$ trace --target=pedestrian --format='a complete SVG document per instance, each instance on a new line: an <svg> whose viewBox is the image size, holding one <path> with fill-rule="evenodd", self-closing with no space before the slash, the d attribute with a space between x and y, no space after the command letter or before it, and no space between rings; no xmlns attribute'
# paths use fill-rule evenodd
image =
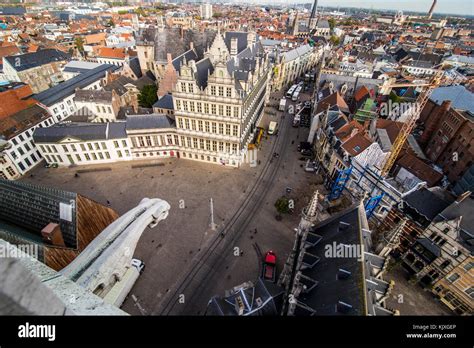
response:
<svg viewBox="0 0 474 348"><path fill-rule="evenodd" d="M107 200L107 205L110 206L110 202L111 201Z"/></svg>

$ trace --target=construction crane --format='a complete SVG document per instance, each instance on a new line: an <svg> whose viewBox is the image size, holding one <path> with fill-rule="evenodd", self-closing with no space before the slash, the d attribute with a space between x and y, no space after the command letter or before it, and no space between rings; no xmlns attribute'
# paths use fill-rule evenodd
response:
<svg viewBox="0 0 474 348"><path fill-rule="evenodd" d="M422 111L426 105L434 89L438 87L442 82L445 71L437 70L429 83L413 84L395 84L386 86L382 86L386 88L409 87L423 87L421 94L417 97L415 108L411 110L406 121L403 125L391 149L391 153L390 155L384 164L381 174L384 178L389 173L400 153L402 148L415 126L416 122L419 118Z"/></svg>

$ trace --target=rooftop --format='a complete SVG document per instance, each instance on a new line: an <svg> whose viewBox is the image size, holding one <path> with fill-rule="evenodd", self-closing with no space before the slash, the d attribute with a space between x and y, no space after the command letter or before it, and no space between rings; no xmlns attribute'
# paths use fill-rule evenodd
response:
<svg viewBox="0 0 474 348"><path fill-rule="evenodd" d="M153 129L166 128L170 128L174 127L175 123L172 119L165 115L153 114L148 114L146 115L131 115L127 116L126 121L126 127L127 131L130 130Z"/></svg>
<svg viewBox="0 0 474 348"><path fill-rule="evenodd" d="M8 117L3 119L0 123L0 134L4 136L7 140L12 138L17 135L43 121L47 118L51 116L48 111L37 104L34 104Z"/></svg>
<svg viewBox="0 0 474 348"><path fill-rule="evenodd" d="M62 51L54 49L43 49L35 52L12 56L4 57L4 58L17 72L22 71L37 67L54 62L58 62L65 61L69 60L70 56Z"/></svg>
<svg viewBox="0 0 474 348"><path fill-rule="evenodd" d="M98 67L90 70L72 78L66 81L35 95L34 98L46 106L50 106L67 97L75 93L76 89L81 89L106 76L106 72L118 69L117 66L109 64L103 64Z"/></svg>
<svg viewBox="0 0 474 348"><path fill-rule="evenodd" d="M113 123L63 123L54 125L54 126L36 129L33 135L34 143L56 143L68 138L78 141L90 141L116 139L122 139L127 137L125 129L126 129L126 122L115 122Z"/></svg>
<svg viewBox="0 0 474 348"><path fill-rule="evenodd" d="M444 100L451 100L453 109L466 110L474 111L474 93L471 92L463 86L458 85L454 86L441 87L437 88L433 91L430 99L434 101L440 106Z"/></svg>

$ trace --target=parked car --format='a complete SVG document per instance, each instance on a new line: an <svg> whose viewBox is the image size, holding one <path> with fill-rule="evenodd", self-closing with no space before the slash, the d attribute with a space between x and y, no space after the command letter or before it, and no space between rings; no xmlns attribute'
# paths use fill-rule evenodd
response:
<svg viewBox="0 0 474 348"><path fill-rule="evenodd" d="M275 282L276 280L276 255L273 251L269 250L265 255L263 263L262 271L262 275L263 279L271 282Z"/></svg>
<svg viewBox="0 0 474 348"><path fill-rule="evenodd" d="M138 273L142 273L145 267L145 263L142 261L138 259L132 259L131 261L131 265L136 268L140 272Z"/></svg>

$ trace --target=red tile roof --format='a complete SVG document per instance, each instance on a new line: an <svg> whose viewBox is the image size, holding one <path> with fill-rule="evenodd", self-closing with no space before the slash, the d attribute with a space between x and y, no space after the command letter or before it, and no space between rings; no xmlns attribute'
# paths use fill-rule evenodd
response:
<svg viewBox="0 0 474 348"><path fill-rule="evenodd" d="M352 156L356 156L358 155L371 145L372 143L365 135L358 133L345 142L342 146L342 148Z"/></svg>
<svg viewBox="0 0 474 348"><path fill-rule="evenodd" d="M117 48L103 47L99 49L98 56L100 57L109 58L122 59L126 58L125 49L121 48Z"/></svg>

